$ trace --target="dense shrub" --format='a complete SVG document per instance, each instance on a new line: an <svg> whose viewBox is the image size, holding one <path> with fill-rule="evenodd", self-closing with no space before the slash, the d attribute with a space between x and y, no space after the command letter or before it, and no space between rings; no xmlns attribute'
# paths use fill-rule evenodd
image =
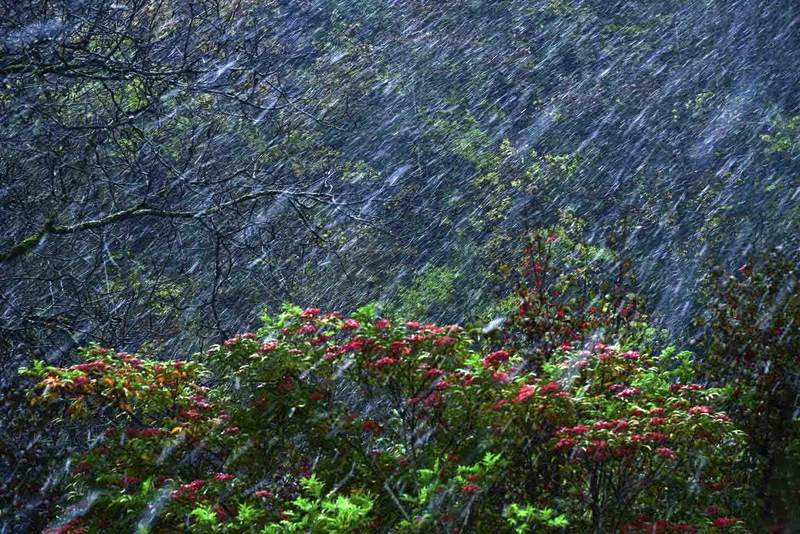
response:
<svg viewBox="0 0 800 534"><path fill-rule="evenodd" d="M517 310L494 332L391 320L368 305L350 317L287 305L274 319L265 313L261 330L234 337L189 361L159 361L95 346L81 351L82 363L57 369L40 362L21 372L36 379L30 401L59 421L62 415L86 426L86 445L69 464L68 480L48 488L55 503L54 530L64 532L125 531L264 532L367 532L566 531L687 532L745 528L741 516L749 505L736 469L747 451L743 434L720 408L724 390L699 385L690 353L630 346L644 327L624 296L594 292L579 294L573 287L588 287L580 269L545 280L543 258L560 237L535 235L522 271ZM568 246L558 258L578 258Z"/></svg>
<svg viewBox="0 0 800 534"><path fill-rule="evenodd" d="M797 418L797 400L800 395L800 283L796 261L792 261L788 254L778 249L760 257L755 257L732 274L718 268L706 278L704 297L705 312L697 321L703 327L704 373L711 383L730 385L731 392L727 407L735 421L750 434L750 484L759 509L758 520L760 524L783 528L787 522L796 526L800 520L796 507L800 493L800 425Z"/></svg>

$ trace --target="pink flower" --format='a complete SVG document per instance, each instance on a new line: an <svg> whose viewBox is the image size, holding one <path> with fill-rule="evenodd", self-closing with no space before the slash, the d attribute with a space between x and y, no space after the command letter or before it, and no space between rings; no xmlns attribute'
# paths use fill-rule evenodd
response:
<svg viewBox="0 0 800 534"><path fill-rule="evenodd" d="M650 424L654 426L658 426L662 425L666 423L666 419L663 417L652 417L650 420Z"/></svg>
<svg viewBox="0 0 800 534"><path fill-rule="evenodd" d="M377 321L376 320L374 327L379 330L384 330L390 327L391 325L390 321L386 319L381 319Z"/></svg>
<svg viewBox="0 0 800 534"><path fill-rule="evenodd" d="M417 329L420 327L420 323L418 322L410 321L405 323L405 327L408 329Z"/></svg>
<svg viewBox="0 0 800 534"><path fill-rule="evenodd" d="M341 349L343 352L352 351L359 351L363 349L365 345L364 340L360 338L352 340L345 344Z"/></svg>
<svg viewBox="0 0 800 534"><path fill-rule="evenodd" d="M360 324L357 320L353 319L348 319L344 321L344 323L341 329L348 330L354 330L360 328Z"/></svg>
<svg viewBox="0 0 800 534"><path fill-rule="evenodd" d="M306 324L297 330L298 335L299 334L310 334L315 332L317 327L312 324Z"/></svg>
<svg viewBox="0 0 800 534"><path fill-rule="evenodd" d="M300 317L305 319L313 317L319 315L319 314L321 310L318 308L307 308L301 313Z"/></svg>
<svg viewBox="0 0 800 534"><path fill-rule="evenodd" d="M616 391L616 396L620 398L629 398L640 393L640 389L635 387L626 387L619 384L614 385L610 386L611 391Z"/></svg>
<svg viewBox="0 0 800 534"><path fill-rule="evenodd" d="M236 475L227 473L217 473L213 476L215 480L223 482L232 480L236 478Z"/></svg>
<svg viewBox="0 0 800 534"><path fill-rule="evenodd" d="M713 521L713 525L720 527L729 526L737 524L739 520L729 517L719 517Z"/></svg>
<svg viewBox="0 0 800 534"><path fill-rule="evenodd" d="M522 402L534 395L535 391L533 385L526 384L521 387L518 393L513 402L518 403Z"/></svg>
<svg viewBox="0 0 800 534"><path fill-rule="evenodd" d="M450 387L450 383L445 379L443 378L436 381L433 385L434 389L438 390L442 390L446 389Z"/></svg>
<svg viewBox="0 0 800 534"><path fill-rule="evenodd" d="M437 368L435 368L427 371L426 370L425 376L429 378L441 376L445 375L446 373L445 371Z"/></svg>
<svg viewBox="0 0 800 534"><path fill-rule="evenodd" d="M712 409L711 407L707 406L696 406L689 408L688 413L692 415L703 414L711 414L713 410Z"/></svg>
<svg viewBox="0 0 800 534"><path fill-rule="evenodd" d="M388 357L384 357L372 362L371 365L376 368L380 368L388 365L392 365L398 362L397 358Z"/></svg>
<svg viewBox="0 0 800 534"><path fill-rule="evenodd" d="M667 447L658 447L660 448L656 448L656 453L661 456L665 458L674 459L677 457L677 454L671 449Z"/></svg>
<svg viewBox="0 0 800 534"><path fill-rule="evenodd" d="M258 498L270 498L274 495L273 494L270 490L259 490L254 493L254 495Z"/></svg>

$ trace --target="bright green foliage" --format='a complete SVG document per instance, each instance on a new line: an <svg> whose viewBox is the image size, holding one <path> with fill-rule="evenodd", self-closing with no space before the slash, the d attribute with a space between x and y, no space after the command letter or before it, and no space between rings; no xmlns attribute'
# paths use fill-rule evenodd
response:
<svg viewBox="0 0 800 534"><path fill-rule="evenodd" d="M546 527L561 528L566 527L570 524L564 515L557 515L555 511L551 508L537 509L531 505L521 506L515 503L507 507L506 512L507 514L506 519L515 534L524 534L532 531L537 527Z"/></svg>
<svg viewBox="0 0 800 534"><path fill-rule="evenodd" d="M448 301L452 296L454 285L458 277L457 271L447 267L439 267L428 264L419 274L415 276L410 286L399 291L395 303L389 307L389 312L393 315L403 318L418 318L427 316L433 307L441 308L447 305Z"/></svg>

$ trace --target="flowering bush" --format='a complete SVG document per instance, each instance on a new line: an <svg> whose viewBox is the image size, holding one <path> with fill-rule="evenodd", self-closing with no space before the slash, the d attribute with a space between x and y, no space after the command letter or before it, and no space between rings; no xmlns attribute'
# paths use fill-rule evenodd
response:
<svg viewBox="0 0 800 534"><path fill-rule="evenodd" d="M84 362L64 369L37 364L23 373L39 378L31 402L60 406L69 417L93 420L89 446L75 457L61 503L59 528L64 532L117 529L251 532L314 531L336 532L401 530L406 532L547 529L651 531L660 520L675 529L704 529L736 508L739 489L727 470L741 450L741 436L727 416L716 408L719 392L686 381L693 371L685 356L670 350L652 355L596 343L579 348L557 348L538 374L528 369L522 356L513 349L487 351L480 335L457 326L391 322L365 307L352 317L287 306L277 318L266 317L262 330L237 336L191 361L162 362L95 347L83 351ZM717 506L718 514L706 514L708 506Z"/></svg>
<svg viewBox="0 0 800 534"><path fill-rule="evenodd" d="M81 362L65 368L37 363L21 372L36 381L29 394L31 403L63 426L78 425L89 437L68 463L69 477L42 490L55 505L52 531L72 533L107 530L221 532L523 532L557 530L607 532L708 532L716 529L743 530L747 496L737 470L747 451L744 436L722 410L727 390L700 385L691 354L668 348L657 352L640 343L644 320L630 295L581 282L583 252L570 256L575 244L561 242L574 269L561 272L548 259L560 237L549 232L535 235L520 272L519 304L497 332L395 320L366 305L351 316L286 305L276 318L264 313L259 331L240 334L189 360L162 361L94 346L80 352Z"/></svg>

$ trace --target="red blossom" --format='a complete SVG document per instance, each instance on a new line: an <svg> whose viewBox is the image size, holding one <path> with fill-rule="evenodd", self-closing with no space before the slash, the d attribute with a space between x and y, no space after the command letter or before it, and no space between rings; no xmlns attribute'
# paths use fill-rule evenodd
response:
<svg viewBox="0 0 800 534"><path fill-rule="evenodd" d="M374 325L376 329L380 330L384 330L389 328L391 325L390 321L386 319L381 319L377 321L376 321Z"/></svg>
<svg viewBox="0 0 800 534"><path fill-rule="evenodd" d="M361 423L361 429L366 432L374 432L379 433L382 429L381 423L372 419L368 419Z"/></svg>
<svg viewBox="0 0 800 534"><path fill-rule="evenodd" d="M441 348L453 345L457 341L453 337L445 335L436 339L434 342L434 345Z"/></svg>
<svg viewBox="0 0 800 534"><path fill-rule="evenodd" d="M409 355L412 351L411 347L404 341L395 341L390 344L389 349L390 353L396 356L400 356Z"/></svg>
<svg viewBox="0 0 800 534"><path fill-rule="evenodd" d="M721 510L719 506L715 505L711 505L705 508L705 514L713 517L718 516L721 512Z"/></svg>
<svg viewBox="0 0 800 534"><path fill-rule="evenodd" d="M476 493L481 490L481 487L476 484L472 483L465 485L462 489L465 493L472 494Z"/></svg>
<svg viewBox="0 0 800 534"><path fill-rule="evenodd" d="M287 392L292 390L294 386L294 378L291 376L285 376L282 381L278 384L278 388L283 391Z"/></svg>
<svg viewBox="0 0 800 534"><path fill-rule="evenodd" d="M361 327L360 323L356 320L351 318L344 321L342 328L344 330L355 330Z"/></svg>
<svg viewBox="0 0 800 534"><path fill-rule="evenodd" d="M658 447L660 448L656 448L656 453L664 458L675 459L677 456L676 452L671 449L667 447Z"/></svg>
<svg viewBox="0 0 800 534"><path fill-rule="evenodd" d="M299 329L298 328L297 333L302 335L309 334L316 332L316 326L312 324L306 324Z"/></svg>
<svg viewBox="0 0 800 534"><path fill-rule="evenodd" d="M609 430L613 428L614 428L615 424L613 422L607 421L599 421L593 424L593 428L600 430Z"/></svg>
<svg viewBox="0 0 800 534"><path fill-rule="evenodd" d="M549 393L556 393L560 392L561 388L560 383L553 381L543 385L539 388L539 392L541 395L545 395Z"/></svg>
<svg viewBox="0 0 800 534"><path fill-rule="evenodd" d="M425 406L429 407L434 406L441 404L442 398L441 394L437 392L433 392L426 397L423 402Z"/></svg>
<svg viewBox="0 0 800 534"><path fill-rule="evenodd" d="M230 348L234 346L240 342L240 336L236 336L228 339L223 342L223 346L227 348Z"/></svg>
<svg viewBox="0 0 800 534"><path fill-rule="evenodd" d="M81 462L77 464L76 464L74 468L73 469L74 473L79 474L88 472L91 468L91 465L87 462Z"/></svg>
<svg viewBox="0 0 800 534"><path fill-rule="evenodd" d="M623 352L622 357L627 360L635 361L640 359L640 353L636 351L628 351L624 353Z"/></svg>
<svg viewBox="0 0 800 534"><path fill-rule="evenodd" d="M577 435L584 434L589 431L589 426L583 424L579 424L572 427L566 427L559 429L558 433L564 434L568 434Z"/></svg>
<svg viewBox="0 0 800 534"><path fill-rule="evenodd" d="M664 441L668 438L664 433L657 431L653 431L645 434L644 439L648 441Z"/></svg>
<svg viewBox="0 0 800 534"><path fill-rule="evenodd" d="M70 367L70 370L78 370L87 373L95 371L102 371L110 367L105 362L99 361L93 361L89 362L80 364Z"/></svg>
<svg viewBox="0 0 800 534"><path fill-rule="evenodd" d="M492 379L497 382L504 383L508 382L510 379L509 374L505 372L495 371L497 372L492 373Z"/></svg>
<svg viewBox="0 0 800 534"><path fill-rule="evenodd" d="M499 350L491 353L483 360L484 367L498 367L502 363L507 362L511 354L507 351L503 350Z"/></svg>
<svg viewBox="0 0 800 534"><path fill-rule="evenodd" d="M535 391L534 387L528 384L524 384L520 389L518 393L513 402L518 403L522 402L534 395Z"/></svg>
<svg viewBox="0 0 800 534"><path fill-rule="evenodd" d="M305 319L314 317L320 314L321 310L318 308L307 308L301 313L300 317Z"/></svg>
<svg viewBox="0 0 800 534"><path fill-rule="evenodd" d="M224 482L232 480L236 478L236 475L228 473L224 473L220 472L214 475L214 479L218 481Z"/></svg>
<svg viewBox="0 0 800 534"><path fill-rule="evenodd" d="M79 375L73 379L73 382L77 385L82 386L87 384L91 381L90 380L86 375Z"/></svg>
<svg viewBox="0 0 800 534"><path fill-rule="evenodd" d="M502 407L503 406L509 403L509 399L497 399L493 405L492 409L495 411L499 411Z"/></svg>
<svg viewBox="0 0 800 534"><path fill-rule="evenodd" d="M575 439L567 438L563 438L558 441L554 446L554 450L559 450L565 448L571 448L577 443Z"/></svg>
<svg viewBox="0 0 800 534"><path fill-rule="evenodd" d="M260 352L265 353L267 353L277 349L279 347L279 343L280 342L272 340L274 341L270 341L262 343L260 347Z"/></svg>

